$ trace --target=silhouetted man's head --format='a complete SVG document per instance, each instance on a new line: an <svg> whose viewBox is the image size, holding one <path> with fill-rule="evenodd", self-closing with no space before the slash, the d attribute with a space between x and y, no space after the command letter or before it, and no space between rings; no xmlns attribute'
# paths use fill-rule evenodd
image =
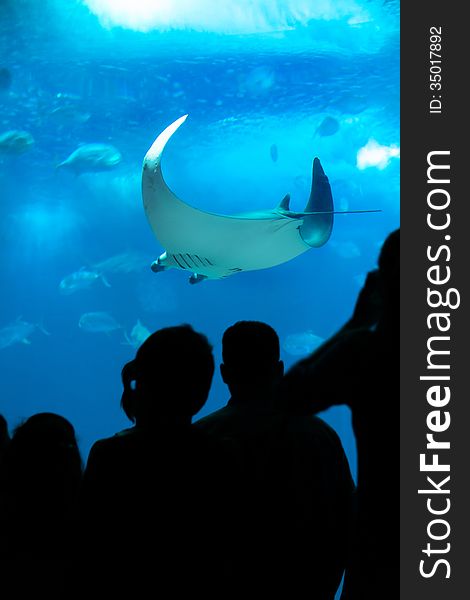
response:
<svg viewBox="0 0 470 600"><path fill-rule="evenodd" d="M126 364L122 371L122 380L124 387L121 405L129 419L143 425L149 424L162 416L180 418L190 420L202 407L207 399L214 371L214 361L211 346L205 336L194 331L189 324L161 329L149 336L138 350L135 359Z"/></svg>
<svg viewBox="0 0 470 600"><path fill-rule="evenodd" d="M253 396L271 394L282 377L284 370L284 365L280 358L280 348L278 336L274 329L265 323L256 321L239 321L225 331L222 342L222 354L223 362L220 367L222 378L229 388L232 396L247 398Z"/></svg>

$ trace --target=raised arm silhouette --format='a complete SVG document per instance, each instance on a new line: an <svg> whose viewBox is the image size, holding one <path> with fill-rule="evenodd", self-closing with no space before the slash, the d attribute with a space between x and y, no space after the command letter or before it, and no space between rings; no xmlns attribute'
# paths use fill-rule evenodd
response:
<svg viewBox="0 0 470 600"><path fill-rule="evenodd" d="M370 272L359 296L351 319L329 340L310 356L296 363L285 376L281 388L285 406L297 414L314 414L333 405L345 404L350 407L358 454L358 508L354 540L341 600L366 600L379 597L383 600L396 600L399 596L399 325L399 289L400 233L397 229L389 235L383 244L378 260L378 269Z"/></svg>

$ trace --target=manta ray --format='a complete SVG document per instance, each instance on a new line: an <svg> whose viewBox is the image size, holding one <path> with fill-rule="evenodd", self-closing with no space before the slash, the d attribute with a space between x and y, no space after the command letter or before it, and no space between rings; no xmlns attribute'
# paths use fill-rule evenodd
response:
<svg viewBox="0 0 470 600"><path fill-rule="evenodd" d="M333 226L334 205L330 185L318 158L314 158L311 192L304 212L294 212L289 209L290 196L286 195L275 209L234 215L225 215L206 212L193 207L178 198L168 187L163 177L161 166L162 154L167 143L180 126L184 123L188 115L184 115L168 126L156 139L144 157L142 173L142 194L145 213L154 234L165 250L151 265L153 272L159 272L173 268L190 272L189 282L193 284L209 279L223 279L240 272L270 268L286 262L313 248L321 247L329 240Z"/></svg>

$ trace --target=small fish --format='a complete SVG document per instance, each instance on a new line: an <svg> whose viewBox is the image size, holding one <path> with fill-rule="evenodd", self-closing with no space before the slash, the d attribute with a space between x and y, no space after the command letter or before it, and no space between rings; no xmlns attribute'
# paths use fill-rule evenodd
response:
<svg viewBox="0 0 470 600"><path fill-rule="evenodd" d="M65 295L69 295L77 291L90 287L95 281L100 280L107 287L112 287L102 273L92 270L88 270L83 267L81 269L63 278L59 285L60 292Z"/></svg>
<svg viewBox="0 0 470 600"><path fill-rule="evenodd" d="M137 349L152 333L141 323L139 318L136 323L132 329L129 335L125 334L126 339L128 344L132 346Z"/></svg>
<svg viewBox="0 0 470 600"><path fill-rule="evenodd" d="M85 331L93 333L108 333L122 328L111 315L105 312L89 312L82 315L79 320L78 326Z"/></svg>
<svg viewBox="0 0 470 600"><path fill-rule="evenodd" d="M277 162L278 158L278 148L276 144L272 144L270 148L270 155L273 162Z"/></svg>
<svg viewBox="0 0 470 600"><path fill-rule="evenodd" d="M295 356L305 356L309 354L319 347L324 341L324 339L316 335L310 331L300 333L296 333L288 335L283 344L283 349L289 354Z"/></svg>
<svg viewBox="0 0 470 600"><path fill-rule="evenodd" d="M323 120L320 124L315 131L315 135L319 135L321 137L326 137L334 135L339 130L340 126L339 122L333 117L327 116Z"/></svg>
<svg viewBox="0 0 470 600"><path fill-rule="evenodd" d="M78 148L64 161L57 166L57 168L69 168L77 174L88 172L97 172L110 170L119 164L123 158L120 153L114 146L103 144L86 144Z"/></svg>
<svg viewBox="0 0 470 600"><path fill-rule="evenodd" d="M10 130L0 135L0 152L14 155L21 154L31 149L34 143L34 139L32 135L26 131L16 130Z"/></svg>
<svg viewBox="0 0 470 600"><path fill-rule="evenodd" d="M0 329L0 349L6 348L17 343L30 344L29 337L34 333L36 329L40 329L45 335L50 335L50 333L44 329L43 325L30 323L25 321L19 316L15 321Z"/></svg>

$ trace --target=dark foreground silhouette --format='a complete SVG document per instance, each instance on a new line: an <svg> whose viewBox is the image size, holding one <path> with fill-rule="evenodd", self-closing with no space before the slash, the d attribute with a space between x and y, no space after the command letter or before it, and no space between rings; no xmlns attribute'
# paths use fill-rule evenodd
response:
<svg viewBox="0 0 470 600"><path fill-rule="evenodd" d="M1 464L2 458L8 445L10 441L10 438L7 421L4 416L0 414L0 470L1 468Z"/></svg>
<svg viewBox="0 0 470 600"><path fill-rule="evenodd" d="M235 582L242 590L249 591L257 597L275 597L333 599L345 566L353 486L348 464L338 435L319 418L287 416L276 407L276 391L283 374L284 365L280 360L278 335L270 326L260 322L242 321L228 328L223 336L221 374L231 393L227 406L196 422L196 428L230 444L242 474L239 486L239 505L226 512L226 519L238 512L240 521L234 559Z"/></svg>
<svg viewBox="0 0 470 600"><path fill-rule="evenodd" d="M54 559L64 560L73 556L75 547L72 542L77 533L76 522L78 494L82 475L82 464L73 426L63 417L53 413L39 413L30 417L14 431L12 438L6 449L0 474L0 502L3 539L1 549L3 557L8 560L27 561Z"/></svg>
<svg viewBox="0 0 470 600"><path fill-rule="evenodd" d="M358 512L353 546L346 576L342 600L366 600L376 598L395 600L399 597L399 260L400 236L398 230L388 236L379 255L378 269L369 273L364 287L359 296L353 316L340 331L310 356L300 361L286 373L282 386L285 405L298 414L314 414L333 405L344 404L350 406L358 454Z"/></svg>
<svg viewBox="0 0 470 600"><path fill-rule="evenodd" d="M357 301L353 316L337 334L284 375L277 334L270 326L259 322L238 322L224 333L221 374L232 395L226 407L193 424L192 419L207 400L214 370L213 351L206 337L186 325L161 329L149 337L122 371L123 394L120 405L134 426L93 444L84 474L73 427L65 418L48 412L31 416L9 438L6 423L0 420L3 456L0 460L0 560L11 565L2 586L6 594L8 578L16 584L15 596L81 598L91 595L100 597L175 598L200 595L205 598L280 597L299 599L332 600L346 564L343 600L396 600L399 596L399 283L399 234L397 230L386 239L379 257L378 269L370 273ZM338 435L314 414L338 403L350 406L358 453L358 489L352 541L349 547L354 486Z"/></svg>
<svg viewBox="0 0 470 600"><path fill-rule="evenodd" d="M230 468L223 456L223 449L200 431L191 427L191 419L206 402L214 370L212 349L206 338L187 325L162 329L150 336L139 349L134 360L126 364L122 371L123 392L122 406L126 414L136 425L109 438L97 441L91 449L84 476L82 511L85 555L91 559L88 576L99 589L115 593L131 592L136 598L153 597L176 597L188 591L202 590L207 594L224 578L230 539L230 527L220 514L232 497L227 490Z"/></svg>

